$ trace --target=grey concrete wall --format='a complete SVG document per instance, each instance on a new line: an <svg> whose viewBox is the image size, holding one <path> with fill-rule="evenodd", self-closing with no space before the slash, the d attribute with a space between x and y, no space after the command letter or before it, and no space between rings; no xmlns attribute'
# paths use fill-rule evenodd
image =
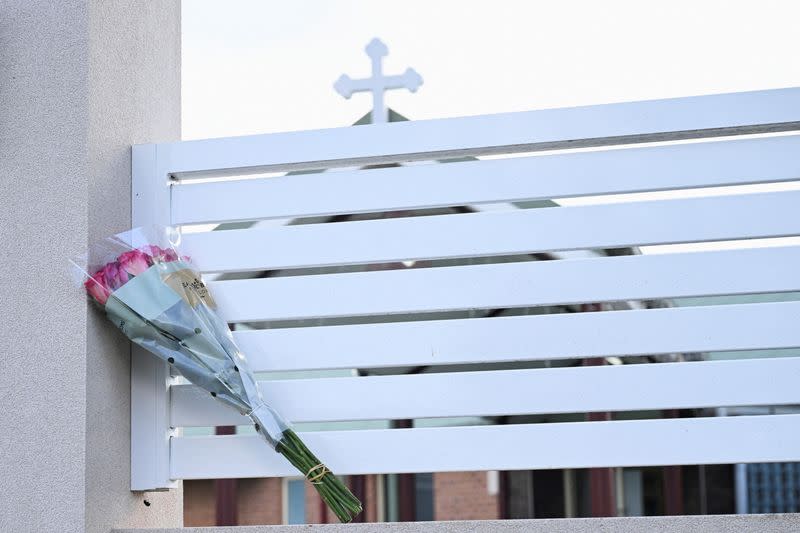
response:
<svg viewBox="0 0 800 533"><path fill-rule="evenodd" d="M237 533L296 533L300 532L321 533L646 533L713 533L717 532L758 533L780 533L800 531L800 514L782 515L755 515L701 516L620 518L516 520L500 521L466 521L375 524L284 526L260 526L138 530L132 529L120 530L115 533Z"/></svg>
<svg viewBox="0 0 800 533"><path fill-rule="evenodd" d="M131 0L0 0L0 315L5 318L0 339L0 530L19 532L107 532L113 527L178 526L183 522L181 491L143 495L129 492L129 394L130 346L87 301L71 280L65 259L83 250L89 242L130 226L130 144L180 138L180 0L139 1Z"/></svg>

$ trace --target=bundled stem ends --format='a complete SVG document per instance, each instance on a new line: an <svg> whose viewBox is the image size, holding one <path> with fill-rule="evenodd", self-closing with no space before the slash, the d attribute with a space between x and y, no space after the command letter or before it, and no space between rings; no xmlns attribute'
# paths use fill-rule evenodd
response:
<svg viewBox="0 0 800 533"><path fill-rule="evenodd" d="M305 475L308 480L313 484L320 496L326 504L336 515L341 522L348 523L363 510L360 502L336 476L311 452L293 430L286 429L275 450L285 456L289 462Z"/></svg>

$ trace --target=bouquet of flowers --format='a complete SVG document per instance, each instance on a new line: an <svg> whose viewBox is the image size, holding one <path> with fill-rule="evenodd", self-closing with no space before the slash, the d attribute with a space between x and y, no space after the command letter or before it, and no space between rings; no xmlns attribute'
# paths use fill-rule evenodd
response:
<svg viewBox="0 0 800 533"><path fill-rule="evenodd" d="M236 346L227 323L218 316L215 301L188 257L180 255L177 249L179 234L164 228L149 230L134 230L112 237L91 251L94 257L81 266L85 288L91 299L104 309L107 316L129 339L168 363L189 381L252 420L256 430L274 450L281 454L313 484L323 500L342 522L348 522L362 510L361 503L331 471L311 452L283 418L264 402L256 380L244 356Z"/></svg>

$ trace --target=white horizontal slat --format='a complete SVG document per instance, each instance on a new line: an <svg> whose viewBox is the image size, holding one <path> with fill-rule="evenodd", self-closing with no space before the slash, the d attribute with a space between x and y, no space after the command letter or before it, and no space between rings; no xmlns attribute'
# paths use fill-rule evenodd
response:
<svg viewBox="0 0 800 533"><path fill-rule="evenodd" d="M450 267L210 282L210 286L220 307L220 312L229 322L403 313L479 308L504 308L524 306L730 294L766 293L800 290L800 246L670 254Z"/></svg>
<svg viewBox="0 0 800 533"><path fill-rule="evenodd" d="M186 235L181 247L203 271L224 272L432 259L508 255L567 250L790 236L800 234L800 217L795 216L800 205L800 191L570 207L518 210L489 213L450 215L225 231L216 231Z"/></svg>
<svg viewBox="0 0 800 533"><path fill-rule="evenodd" d="M259 383L266 401L291 422L399 419L569 413L597 411L629 411L749 405L776 405L800 403L800 358L767 359L513 370L271 381ZM248 425L248 420L193 385L172 386L171 419L173 426ZM752 383L769 383L769 387L752 387ZM325 398L325 401L308 401L310 398Z"/></svg>
<svg viewBox="0 0 800 533"><path fill-rule="evenodd" d="M182 224L386 211L582 196L783 181L800 178L800 136L775 137L733 140L503 159L400 167L266 178L176 185L172 191L172 222Z"/></svg>
<svg viewBox="0 0 800 533"><path fill-rule="evenodd" d="M234 331L234 337L255 371L276 371L341 368L372 368L534 360L608 356L791 348L800 347L800 302L781 302L659 309L407 322Z"/></svg>
<svg viewBox="0 0 800 533"><path fill-rule="evenodd" d="M335 472L342 475L381 473L538 469L744 463L759 462L788 462L800 460L800 415L739 416L738 417L566 423L302 433L301 438ZM296 471L258 436L172 437L172 476L176 479L199 479L282 476L296 475Z"/></svg>
<svg viewBox="0 0 800 533"><path fill-rule="evenodd" d="M231 174L269 170L347 166L495 153L522 152L531 150L669 139L796 129L800 120L800 88L781 89L544 110L537 111L341 128L158 144L159 168L168 174L203 173L214 170Z"/></svg>

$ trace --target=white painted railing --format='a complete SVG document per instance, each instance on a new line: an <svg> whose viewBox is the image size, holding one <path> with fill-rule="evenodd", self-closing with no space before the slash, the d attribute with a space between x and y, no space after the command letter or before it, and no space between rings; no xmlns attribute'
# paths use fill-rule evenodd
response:
<svg viewBox="0 0 800 533"><path fill-rule="evenodd" d="M736 304L559 314L407 321L407 314L795 291L800 290L800 247L793 246L571 259L568 251L800 235L800 191L743 193L732 189L726 195L641 201L619 198L607 204L439 215L200 232L184 235L184 248L204 272L227 273L449 259L502 257L554 251L566 259L333 273L303 272L291 276L220 279L211 283L222 313L231 323L374 316L383 323L288 327L236 331L235 336L257 371L406 367L800 347L800 302ZM800 180L800 135L729 138L735 135L800 130L800 88L757 92L152 145L134 146L133 224L198 224L323 216ZM573 413L731 406L799 405L800 358L538 369L517 369L263 382L268 399L293 422ZM786 461L800 460L800 414L731 417L312 432L303 437L339 474ZM253 435L181 437L171 428L247 423L189 385L173 384L166 367L137 352L132 373L132 488L166 488L175 479L289 475L292 469ZM317 170L503 153L508 158L227 180L198 179L292 170ZM563 151L594 146L601 150Z"/></svg>

